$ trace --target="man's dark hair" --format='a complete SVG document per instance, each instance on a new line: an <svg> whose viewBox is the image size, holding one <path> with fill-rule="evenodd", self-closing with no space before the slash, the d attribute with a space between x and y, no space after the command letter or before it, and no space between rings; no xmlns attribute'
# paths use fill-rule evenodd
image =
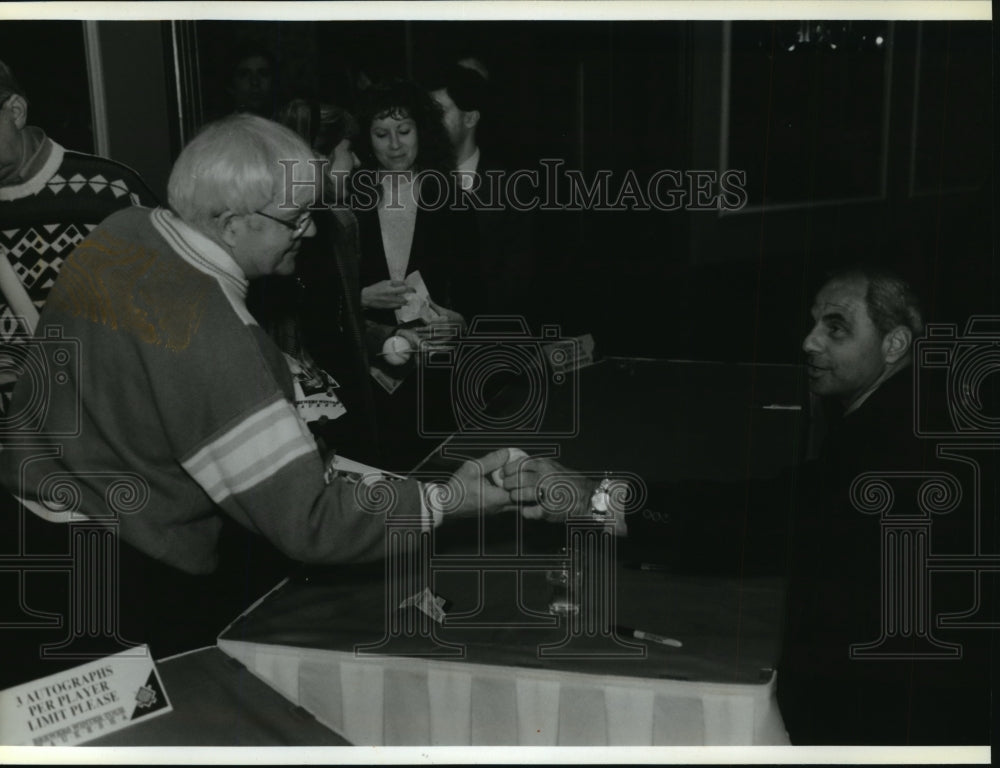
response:
<svg viewBox="0 0 1000 768"><path fill-rule="evenodd" d="M452 65L436 71L429 79L427 83L428 89L432 91L443 89L447 91L449 96L458 108L466 112L477 111L487 115L489 111L489 85L480 73L470 68L458 65Z"/></svg>
<svg viewBox="0 0 1000 768"><path fill-rule="evenodd" d="M874 265L858 264L835 270L827 275L827 280L857 278L866 280L866 293L865 297L868 313L876 328L883 337L896 327L901 326L909 328L914 338L922 336L924 328L923 315L919 297L909 282L899 274L885 267Z"/></svg>
<svg viewBox="0 0 1000 768"><path fill-rule="evenodd" d="M392 79L371 86L364 91L358 115L359 130L358 153L363 166L374 169L377 165L372 148L370 130L375 120L391 117L397 119L412 119L417 126L418 154L414 170L434 170L447 173L455 169L455 156L442 121L442 111L425 89L413 81L401 79Z"/></svg>

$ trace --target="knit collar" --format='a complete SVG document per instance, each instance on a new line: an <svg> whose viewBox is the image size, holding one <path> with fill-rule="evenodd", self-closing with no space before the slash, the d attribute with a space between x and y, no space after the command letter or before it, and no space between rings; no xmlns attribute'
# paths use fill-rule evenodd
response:
<svg viewBox="0 0 1000 768"><path fill-rule="evenodd" d="M178 254L193 267L217 280L223 288L245 301L247 293L248 281L243 271L233 258L219 245L183 221L172 212L163 208L158 208L152 212L152 221L157 230Z"/></svg>
<svg viewBox="0 0 1000 768"><path fill-rule="evenodd" d="M14 200L38 193L55 174L62 163L65 151L61 146L47 137L42 129L29 125L23 132L24 150L22 164L6 178L0 181L0 201Z"/></svg>

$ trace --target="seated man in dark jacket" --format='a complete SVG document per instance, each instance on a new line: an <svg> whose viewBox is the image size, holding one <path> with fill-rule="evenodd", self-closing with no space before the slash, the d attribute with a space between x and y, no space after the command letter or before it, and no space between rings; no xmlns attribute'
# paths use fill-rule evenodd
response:
<svg viewBox="0 0 1000 768"><path fill-rule="evenodd" d="M934 519L933 552L954 552L968 518L942 500L928 500L926 483L937 483L938 490L962 486L961 470L934 459L933 446L915 436L912 366L914 340L923 333L923 321L917 299L905 281L881 269L852 269L834 275L819 291L812 309L814 324L804 342L811 392L820 399L829 425L819 457L773 480L740 485L682 483L652 490L650 508L620 520L628 530L624 550L630 559L659 561L676 570L742 576L782 574L788 581L783 650L778 667L777 695L792 743L813 744L980 744L989 742L988 632L965 629L944 639L960 641L964 655L954 653L956 646L935 639L931 612L967 610L974 596L972 579L937 578L932 582L919 565L930 548L930 511L951 511ZM566 471L543 458L505 469L505 484L522 503L535 504L540 516L547 516L545 486ZM887 512L913 522L905 540L888 538ZM581 478L578 490L581 510L587 508L592 490ZM914 560L904 575L894 557L909 555Z"/></svg>

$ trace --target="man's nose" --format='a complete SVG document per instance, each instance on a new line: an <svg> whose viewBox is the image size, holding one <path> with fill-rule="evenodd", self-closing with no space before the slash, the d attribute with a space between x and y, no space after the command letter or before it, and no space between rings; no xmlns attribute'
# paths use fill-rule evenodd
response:
<svg viewBox="0 0 1000 768"><path fill-rule="evenodd" d="M806 336L802 344L803 351L807 353L817 353L821 351L821 346L818 339L817 333L817 329L814 327Z"/></svg>
<svg viewBox="0 0 1000 768"><path fill-rule="evenodd" d="M357 154L352 151L350 154L352 162L352 166L355 170L361 166L361 162Z"/></svg>
<svg viewBox="0 0 1000 768"><path fill-rule="evenodd" d="M300 237L303 238L313 237L317 234L317 230L314 219L311 216L307 226L303 232Z"/></svg>

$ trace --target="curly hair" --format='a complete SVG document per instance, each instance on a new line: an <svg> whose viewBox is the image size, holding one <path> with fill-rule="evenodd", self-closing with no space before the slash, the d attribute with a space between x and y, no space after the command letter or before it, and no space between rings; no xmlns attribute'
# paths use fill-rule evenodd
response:
<svg viewBox="0 0 1000 768"><path fill-rule="evenodd" d="M391 117L398 119L411 118L416 125L418 141L418 155L414 170L435 170L447 174L456 168L455 155L442 122L443 114L440 107L423 88L413 81L401 79L393 79L373 85L364 92L358 114L359 132L357 146L357 152L363 168L378 169L371 141L371 127L375 120Z"/></svg>

